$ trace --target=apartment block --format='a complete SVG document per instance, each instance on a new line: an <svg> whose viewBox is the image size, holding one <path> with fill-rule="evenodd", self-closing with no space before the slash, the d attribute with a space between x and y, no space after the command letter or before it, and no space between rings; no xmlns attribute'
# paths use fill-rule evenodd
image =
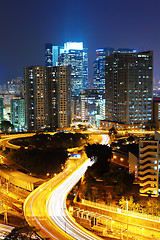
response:
<svg viewBox="0 0 160 240"><path fill-rule="evenodd" d="M140 195L145 196L149 196L158 197L159 195L159 167L160 151L160 147L159 140L160 142L160 137L158 133L156 133L155 136L155 140L141 140L139 144L139 166L138 175L140 182Z"/></svg>

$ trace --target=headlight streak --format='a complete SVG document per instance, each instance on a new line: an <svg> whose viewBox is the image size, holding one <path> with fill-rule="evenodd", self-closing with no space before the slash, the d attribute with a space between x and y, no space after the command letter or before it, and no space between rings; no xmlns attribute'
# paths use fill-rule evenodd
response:
<svg viewBox="0 0 160 240"><path fill-rule="evenodd" d="M109 135L106 134L102 134L104 135L100 135L102 136L102 140L101 145L108 145L110 139Z"/></svg>
<svg viewBox="0 0 160 240"><path fill-rule="evenodd" d="M92 165L92 163L89 158L86 162L71 175L59 186L54 190L48 199L46 204L46 208L51 220L52 221L60 228L65 232L75 239L80 240L88 239L91 240L95 240L95 236L92 236L92 233L87 233L79 228L79 227L69 215L66 210L66 197L68 193L79 180L85 172L88 166ZM100 239L102 238L96 237L96 239Z"/></svg>
<svg viewBox="0 0 160 240"><path fill-rule="evenodd" d="M32 197L33 196L31 203L31 209L32 215L39 226L46 232L55 239L59 240L57 239L59 238L57 238L53 235L45 228L43 226L39 221L35 215L33 209L33 202L36 197L40 192L46 188L51 184L53 184L51 183L62 176L60 175L62 175L66 172L67 172L70 167L70 162L68 166L63 172L62 172L58 175L52 179L46 184L47 183L42 184L39 188L35 189L38 190L36 194L34 196L34 191L28 196L24 204L24 213L25 211L25 210L28 199ZM43 187L41 186L44 185Z"/></svg>

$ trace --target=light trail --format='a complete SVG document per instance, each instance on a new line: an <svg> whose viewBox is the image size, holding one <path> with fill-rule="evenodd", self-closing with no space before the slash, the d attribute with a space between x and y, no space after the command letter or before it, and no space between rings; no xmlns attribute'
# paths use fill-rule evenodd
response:
<svg viewBox="0 0 160 240"><path fill-rule="evenodd" d="M66 197L68 193L84 174L88 166L92 164L92 163L89 159L79 166L75 171L76 163L72 161L66 170L58 175L47 183L43 184L29 195L25 202L24 207L24 214L28 222L31 226L35 226L38 230L40 228L39 235L45 238L49 237L50 239L57 240L71 240L75 239L80 240L84 239L89 240L100 240L100 238L86 230L76 223L68 213L66 210ZM52 191L47 191L51 189L52 184L54 185Z"/></svg>
<svg viewBox="0 0 160 240"><path fill-rule="evenodd" d="M46 205L47 211L52 221L66 233L73 237L73 238L78 240L87 239L93 240L98 239L102 239L85 230L83 229L85 228L79 228L81 227L77 224L75 222L69 215L67 211L66 210L66 197L67 195L73 187L79 180L83 175L87 169L87 167L94 163L90 161L90 159L89 158L86 162L71 175L57 188L53 191L48 200Z"/></svg>
<svg viewBox="0 0 160 240"><path fill-rule="evenodd" d="M66 199L67 195L73 187L81 178L87 169L87 167L94 163L90 159L86 159L82 164L82 159L78 162L72 161L68 162L70 163L66 169L48 182L43 184L32 192L27 198L24 204L24 214L27 221L31 226L34 226L41 231L39 231L39 235L44 238L49 238L55 240L74 240L72 239L81 240L100 240L101 238L88 231L78 224L75 221L69 214L67 211L66 203ZM109 140L109 135L102 135L102 144L108 144Z"/></svg>
<svg viewBox="0 0 160 240"><path fill-rule="evenodd" d="M104 135L100 135L102 136L102 140L101 145L108 145L110 140L110 138L108 134L102 134Z"/></svg>

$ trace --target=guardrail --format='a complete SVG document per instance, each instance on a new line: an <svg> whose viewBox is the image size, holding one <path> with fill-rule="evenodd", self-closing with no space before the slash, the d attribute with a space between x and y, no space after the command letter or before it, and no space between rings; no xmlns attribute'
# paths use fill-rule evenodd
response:
<svg viewBox="0 0 160 240"><path fill-rule="evenodd" d="M85 199L82 199L82 204L84 204L92 206L106 210L111 211L122 214L133 216L146 219L149 220L158 221L158 222L160 221L160 217L159 216L151 215L143 213L141 213L134 211L127 210L119 208L115 206L108 205L102 204L95 202L90 201Z"/></svg>

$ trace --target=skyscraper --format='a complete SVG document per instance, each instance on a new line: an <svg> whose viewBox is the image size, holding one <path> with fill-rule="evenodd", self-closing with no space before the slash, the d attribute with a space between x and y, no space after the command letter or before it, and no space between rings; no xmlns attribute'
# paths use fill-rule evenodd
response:
<svg viewBox="0 0 160 240"><path fill-rule="evenodd" d="M3 100L4 102L3 98L0 98L0 123L4 120L4 116L3 111L4 106L3 103L4 105Z"/></svg>
<svg viewBox="0 0 160 240"><path fill-rule="evenodd" d="M70 90L70 78L71 80L70 68L66 67L50 67L34 66L29 67L25 67L24 73L25 93L25 97L26 125L28 130L34 130L38 129L38 130L46 128L68 127L71 122L71 118L70 103L71 99Z"/></svg>
<svg viewBox="0 0 160 240"><path fill-rule="evenodd" d="M137 51L133 49L124 48L120 48L116 50L113 48L100 48L96 50L96 60L94 62L94 71L93 88L95 89L99 92L103 94L105 94L105 62L106 56L108 56L114 53L114 52L125 53L133 53Z"/></svg>
<svg viewBox="0 0 160 240"><path fill-rule="evenodd" d="M152 106L153 84L153 51L146 51L148 52L130 53L120 53L116 52L106 58L106 64L105 68L106 74L105 88L106 112L106 120L120 122L128 124L135 123L144 123L152 121Z"/></svg>
<svg viewBox="0 0 160 240"><path fill-rule="evenodd" d="M18 131L21 130L25 130L25 106L24 99L18 98L16 99L11 99L11 122Z"/></svg>
<svg viewBox="0 0 160 240"><path fill-rule="evenodd" d="M11 94L16 95L14 96L19 96L24 97L24 83L22 78L20 77L15 78L17 79L13 79L7 82L8 89L8 93Z"/></svg>
<svg viewBox="0 0 160 240"><path fill-rule="evenodd" d="M65 44L64 42L64 47L58 46L54 46L51 44L46 44L45 49L45 65L48 66L56 66L71 67L71 94L72 98L76 97L79 95L80 91L88 88L88 53L86 48L83 48L83 43L81 42L66 42Z"/></svg>
<svg viewBox="0 0 160 240"><path fill-rule="evenodd" d="M46 68L46 97L47 95L46 102L47 100L46 112L45 117L46 115L46 125L51 128L64 127L69 127L71 122L71 69L68 67L48 67L50 68Z"/></svg>
<svg viewBox="0 0 160 240"><path fill-rule="evenodd" d="M100 126L100 120L104 119L105 117L104 111L103 110L105 106L104 101L102 97L102 94L93 89L90 89L82 91L81 92L79 96L80 104L81 120L84 121L89 121L93 125Z"/></svg>
<svg viewBox="0 0 160 240"><path fill-rule="evenodd" d="M43 129L45 126L45 82L46 74L45 67L39 66L33 66L29 67L25 67L24 71L24 75L25 95L25 113L26 125L28 130Z"/></svg>
<svg viewBox="0 0 160 240"><path fill-rule="evenodd" d="M114 48L100 48L96 50L96 60L94 62L94 71L93 88L97 90L99 92L103 94L105 94L105 58L110 55L114 52Z"/></svg>
<svg viewBox="0 0 160 240"><path fill-rule="evenodd" d="M52 51L52 43L46 43L45 46L45 65L46 67L50 67L53 66Z"/></svg>

